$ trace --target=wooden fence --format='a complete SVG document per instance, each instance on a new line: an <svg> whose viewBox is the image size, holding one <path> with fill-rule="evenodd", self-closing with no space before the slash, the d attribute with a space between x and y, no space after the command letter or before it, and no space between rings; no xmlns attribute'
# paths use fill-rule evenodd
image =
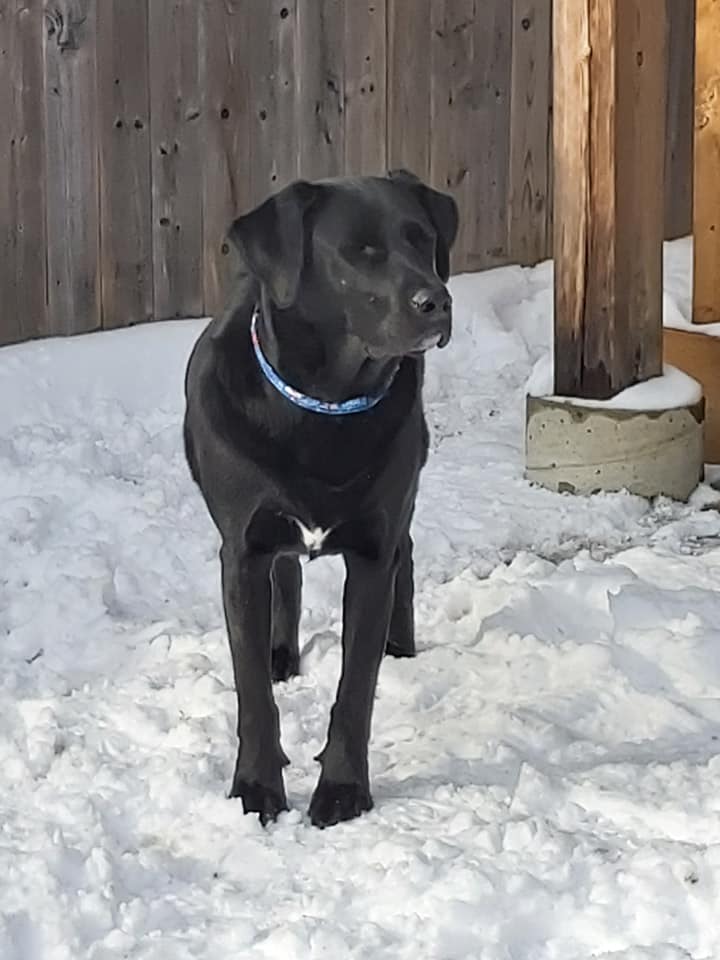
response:
<svg viewBox="0 0 720 960"><path fill-rule="evenodd" d="M233 216L293 178L382 171L402 165L455 194L463 212L454 270L475 270L512 261L533 263L551 251L550 103L551 99L551 0L0 0L0 342L122 326L150 319L211 314L219 306L231 259L223 236ZM669 237L689 231L691 203L693 0L656 0L667 4L671 23L668 104L666 227Z"/></svg>

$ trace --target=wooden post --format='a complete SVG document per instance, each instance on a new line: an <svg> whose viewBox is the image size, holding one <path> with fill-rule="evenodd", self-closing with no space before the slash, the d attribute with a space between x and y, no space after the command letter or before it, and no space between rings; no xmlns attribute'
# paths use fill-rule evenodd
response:
<svg viewBox="0 0 720 960"><path fill-rule="evenodd" d="M666 39L665 0L554 0L554 246L555 268L555 392L560 395L604 399L633 384L662 373L662 257L664 194L665 73Z"/></svg>
<svg viewBox="0 0 720 960"><path fill-rule="evenodd" d="M720 0L697 0L696 31L695 105L694 242L694 286L693 323L720 323Z"/></svg>

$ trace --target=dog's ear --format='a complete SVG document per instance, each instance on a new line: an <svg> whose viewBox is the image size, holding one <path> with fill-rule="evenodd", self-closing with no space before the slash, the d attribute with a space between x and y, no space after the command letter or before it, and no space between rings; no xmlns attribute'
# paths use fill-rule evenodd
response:
<svg viewBox="0 0 720 960"><path fill-rule="evenodd" d="M429 187L414 174L404 169L390 170L388 174L390 179L404 184L413 190L434 226L437 235L436 250L436 271L443 283L448 280L450 272L450 252L456 239L459 223L458 207L453 197Z"/></svg>
<svg viewBox="0 0 720 960"><path fill-rule="evenodd" d="M295 299L304 261L304 216L316 196L318 187L305 181L296 181L268 199L253 210L235 220L227 235L237 248L246 267L267 290L274 303L280 307L289 306Z"/></svg>

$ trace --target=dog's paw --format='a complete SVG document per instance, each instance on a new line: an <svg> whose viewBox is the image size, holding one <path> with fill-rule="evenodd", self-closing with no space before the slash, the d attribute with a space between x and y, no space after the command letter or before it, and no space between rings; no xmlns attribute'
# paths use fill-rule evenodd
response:
<svg viewBox="0 0 720 960"><path fill-rule="evenodd" d="M291 652L287 647L279 647L272 650L272 678L273 682L282 682L286 681L292 677L299 675L299 656L295 653Z"/></svg>
<svg viewBox="0 0 720 960"><path fill-rule="evenodd" d="M263 826L276 820L279 814L288 809L284 790L274 790L257 782L248 783L244 781L234 780L230 794L230 798L241 798L243 805L244 814L257 813Z"/></svg>
<svg viewBox="0 0 720 960"><path fill-rule="evenodd" d="M396 640L389 640L385 651L387 655L397 658L415 658L416 652L414 640L399 642Z"/></svg>
<svg viewBox="0 0 720 960"><path fill-rule="evenodd" d="M318 784L311 800L309 811L312 824L322 829L340 822L353 819L373 808L373 801L367 788L355 783L344 784L321 780Z"/></svg>

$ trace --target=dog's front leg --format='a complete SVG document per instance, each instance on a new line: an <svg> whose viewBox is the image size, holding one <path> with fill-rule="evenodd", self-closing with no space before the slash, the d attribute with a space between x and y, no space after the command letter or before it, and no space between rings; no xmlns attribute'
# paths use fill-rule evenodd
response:
<svg viewBox="0 0 720 960"><path fill-rule="evenodd" d="M323 827L353 818L372 808L368 770L368 745L374 696L378 673L387 637L391 611L396 561L370 561L349 553L346 557L347 574L343 610L343 663L336 701L332 711L327 743L319 758L323 770L310 805L310 814L313 824Z"/></svg>
<svg viewBox="0 0 720 960"><path fill-rule="evenodd" d="M287 761L280 744L278 711L273 698L271 675L271 579L272 556L252 555L232 544L224 543L221 551L223 596L238 702L238 755L230 797L242 797L244 812L258 812L263 823L275 819L280 811L288 809L281 768Z"/></svg>

